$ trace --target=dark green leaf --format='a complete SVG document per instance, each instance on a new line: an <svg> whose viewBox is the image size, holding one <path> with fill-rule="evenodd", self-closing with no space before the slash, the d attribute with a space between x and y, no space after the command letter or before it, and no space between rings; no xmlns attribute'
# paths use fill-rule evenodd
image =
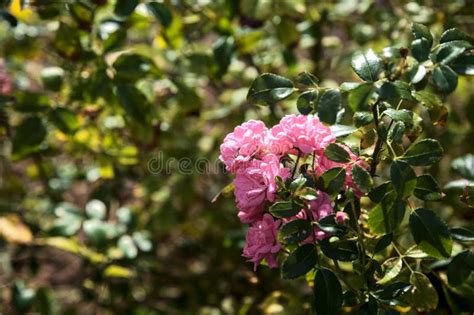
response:
<svg viewBox="0 0 474 315"><path fill-rule="evenodd" d="M318 82L319 84L319 79L314 75L308 72L305 71L298 74L295 81L300 85L304 87L310 87L312 88L317 87Z"/></svg>
<svg viewBox="0 0 474 315"><path fill-rule="evenodd" d="M457 58L465 51L464 47L455 46L451 46L447 45L439 49L436 53L434 57L434 61L437 63L445 65L449 64Z"/></svg>
<svg viewBox="0 0 474 315"><path fill-rule="evenodd" d="M126 17L132 14L134 11L139 2L138 0L128 0L126 1L117 1L114 9L114 13L119 16L122 17Z"/></svg>
<svg viewBox="0 0 474 315"><path fill-rule="evenodd" d="M271 105L276 103L288 97L293 93L294 89L293 83L289 80L283 77L269 73L265 73L256 78L253 82L247 96L248 101L256 104L263 105Z"/></svg>
<svg viewBox="0 0 474 315"><path fill-rule="evenodd" d="M438 259L442 259L450 256L452 248L452 242L448 228L446 224L438 218L434 212L430 210L422 208L417 208L410 216L409 224L411 232L415 241L424 252Z"/></svg>
<svg viewBox="0 0 474 315"><path fill-rule="evenodd" d="M406 126L412 126L413 124L413 112L405 109L397 110L390 108L383 112L383 115L387 115L395 121L399 121L403 122Z"/></svg>
<svg viewBox="0 0 474 315"><path fill-rule="evenodd" d="M368 224L371 232L378 234L383 234L390 233L394 231L398 228L402 221L405 215L406 207L406 202L397 199L397 194L393 191L386 194L380 203L374 208L369 212Z"/></svg>
<svg viewBox="0 0 474 315"><path fill-rule="evenodd" d="M443 32L440 39L440 43L445 43L455 41L457 40L472 41L472 39L470 36L456 28L452 28Z"/></svg>
<svg viewBox="0 0 474 315"><path fill-rule="evenodd" d="M427 71L424 65L417 65L413 67L413 68L410 72L410 81L414 84L416 84L420 82L425 78Z"/></svg>
<svg viewBox="0 0 474 315"><path fill-rule="evenodd" d="M114 70L115 68L117 78L121 80L128 80L135 81L143 78L150 74L158 75L159 72L154 63L150 58L141 55L135 54L127 54L127 53L119 56L113 64Z"/></svg>
<svg viewBox="0 0 474 315"><path fill-rule="evenodd" d="M291 201L281 201L274 203L269 209L270 213L274 216L280 218L289 218L295 216L301 209L301 208Z"/></svg>
<svg viewBox="0 0 474 315"><path fill-rule="evenodd" d="M370 50L365 53L356 53L353 57L351 61L351 65L353 69L362 80L372 82L377 81L379 76L383 69L383 65L380 59L373 50Z"/></svg>
<svg viewBox="0 0 474 315"><path fill-rule="evenodd" d="M373 119L373 114L370 112L359 111L354 113L353 119L355 126L359 128L360 127L368 125L373 122L374 118Z"/></svg>
<svg viewBox="0 0 474 315"><path fill-rule="evenodd" d="M369 192L368 196L372 201L376 203L380 203L387 192L393 190L393 186L391 182L389 181L388 181L374 188Z"/></svg>
<svg viewBox="0 0 474 315"><path fill-rule="evenodd" d="M424 139L411 145L405 153L402 160L414 166L422 166L431 165L438 162L442 158L443 150L439 142L433 139Z"/></svg>
<svg viewBox="0 0 474 315"><path fill-rule="evenodd" d="M445 93L450 93L454 91L457 87L458 79L457 74L448 66L443 65L439 65L434 68L432 77L435 85L438 90Z"/></svg>
<svg viewBox="0 0 474 315"><path fill-rule="evenodd" d="M405 125L402 121L398 121L394 123L392 127L389 131L387 137L387 141L390 143L401 143L402 141L403 136L405 132Z"/></svg>
<svg viewBox="0 0 474 315"><path fill-rule="evenodd" d="M332 315L339 314L342 304L342 288L337 277L335 276L333 272L327 269L323 268L318 270L315 277L314 282L314 288L313 288L315 299L315 303L314 307L317 315Z"/></svg>
<svg viewBox="0 0 474 315"><path fill-rule="evenodd" d="M52 91L56 91L56 92L60 90L62 85L64 73L64 69L57 67L49 67L44 69L43 69L41 73L41 79L44 87Z"/></svg>
<svg viewBox="0 0 474 315"><path fill-rule="evenodd" d="M408 283L402 282L395 282L380 290L376 291L375 293L378 299L386 301L389 301L398 297L404 294L410 290L412 286Z"/></svg>
<svg viewBox="0 0 474 315"><path fill-rule="evenodd" d="M453 227L455 228L450 228L450 233L453 239L457 241L462 243L467 242L474 242L474 232L470 230L464 228L458 227Z"/></svg>
<svg viewBox="0 0 474 315"><path fill-rule="evenodd" d="M56 107L50 112L49 116L49 120L61 131L66 134L73 134L80 128L80 123L77 116L74 112L67 108L61 107Z"/></svg>
<svg viewBox="0 0 474 315"><path fill-rule="evenodd" d="M474 75L474 55L465 55L458 57L451 65L452 69L459 74L464 75Z"/></svg>
<svg viewBox="0 0 474 315"><path fill-rule="evenodd" d="M130 84L121 84L116 86L115 93L120 104L131 119L143 124L147 122L149 118L148 114L150 109L150 105L144 95L134 86Z"/></svg>
<svg viewBox="0 0 474 315"><path fill-rule="evenodd" d="M279 234L279 238L283 243L288 244L295 244L302 241L306 239L311 235L313 228L310 221L301 219L297 219L283 224L280 229Z"/></svg>
<svg viewBox="0 0 474 315"><path fill-rule="evenodd" d="M308 114L317 107L318 95L318 91L316 90L309 90L311 91L306 91L304 92L298 97L297 102L297 106L298 110L301 114L306 115Z"/></svg>
<svg viewBox="0 0 474 315"><path fill-rule="evenodd" d="M436 291L427 276L422 273L418 272L413 272L410 277L410 282L413 286L411 292L411 304L415 306L418 311L424 311L432 309L436 309L438 302L438 295Z"/></svg>
<svg viewBox="0 0 474 315"><path fill-rule="evenodd" d="M337 167L328 170L321 175L318 179L318 183L323 190L327 192L334 193L339 192L342 190L345 180L345 176L346 176L344 168Z"/></svg>
<svg viewBox="0 0 474 315"><path fill-rule="evenodd" d="M39 145L42 143L45 138L47 133L46 128L43 122L39 117L35 116L31 116L24 119L16 129L13 138L12 142L13 146L13 154L18 158L22 157L39 149Z"/></svg>
<svg viewBox="0 0 474 315"><path fill-rule="evenodd" d="M441 189L439 187L437 183L431 175L427 174L418 177L417 179L416 186L414 191L414 195L418 198L425 201L436 201L441 199L442 197Z"/></svg>
<svg viewBox="0 0 474 315"><path fill-rule="evenodd" d="M448 269L447 273L449 284L453 286L457 286L461 285L464 281L468 279L472 272L474 272L474 253L469 250L465 250L452 258L452 262L448 265Z"/></svg>
<svg viewBox="0 0 474 315"><path fill-rule="evenodd" d="M427 40L429 44L430 48L431 47L433 42L433 38L428 28L424 25L416 23L415 22L412 26L412 33L415 39L419 39L423 38Z"/></svg>
<svg viewBox="0 0 474 315"><path fill-rule="evenodd" d="M324 154L329 160L342 163L346 163L350 161L351 160L348 152L341 146L335 143L330 143L326 148L324 152Z"/></svg>
<svg viewBox="0 0 474 315"><path fill-rule="evenodd" d="M358 259L358 252L356 243L352 241L344 240L339 240L333 241L334 238L330 237L324 239L320 241L320 247L323 254L329 258L341 261L352 261Z"/></svg>
<svg viewBox="0 0 474 315"><path fill-rule="evenodd" d="M374 254L375 254L383 250L388 247L391 243L393 239L393 235L390 233L384 235L378 239L376 244L374 248Z"/></svg>
<svg viewBox="0 0 474 315"><path fill-rule="evenodd" d="M298 248L294 251L290 253L283 263L281 272L284 279L293 279L306 274L308 272L315 267L317 260L317 254L314 245L310 244L305 244Z"/></svg>
<svg viewBox="0 0 474 315"><path fill-rule="evenodd" d="M411 46L412 54L415 59L420 62L424 62L424 61L428 60L430 52L431 46L427 39L423 38L419 38L412 41Z"/></svg>
<svg viewBox="0 0 474 315"><path fill-rule="evenodd" d="M146 4L148 9L157 19L165 28L169 27L171 25L173 17L171 12L170 10L165 4L158 2L152 1L154 2L149 2Z"/></svg>
<svg viewBox="0 0 474 315"><path fill-rule="evenodd" d="M363 168L356 164L355 163L352 169L352 178L354 182L357 186L362 192L367 193L373 185L373 180L368 171L364 168Z"/></svg>
<svg viewBox="0 0 474 315"><path fill-rule="evenodd" d="M369 103L373 98L375 89L373 83L364 83L353 89L349 92L348 99L348 103L353 112L366 111L369 107Z"/></svg>
<svg viewBox="0 0 474 315"><path fill-rule="evenodd" d="M218 67L217 75L220 76L226 73L230 64L235 51L236 47L233 37L222 37L218 39L213 47L213 53L215 61Z"/></svg>
<svg viewBox="0 0 474 315"><path fill-rule="evenodd" d="M323 218L318 220L317 225L319 228L321 230L328 233L332 233L335 234L341 231L342 231L341 226L336 223L335 219L335 215L328 215Z"/></svg>
<svg viewBox="0 0 474 315"><path fill-rule="evenodd" d="M413 93L414 98L428 108L434 108L439 107L442 105L442 101L438 98L438 96L428 91L420 90L422 91L417 91Z"/></svg>
<svg viewBox="0 0 474 315"><path fill-rule="evenodd" d="M390 170L390 177L393 184L397 192L399 198L404 199L410 196L413 192L415 188L417 181L416 175L412 168L405 161L396 160L392 162Z"/></svg>
<svg viewBox="0 0 474 315"><path fill-rule="evenodd" d="M336 122L337 114L341 107L342 103L342 99L340 91L335 89L331 89L325 91L322 95L319 101L317 110L319 119L323 122L331 125Z"/></svg>

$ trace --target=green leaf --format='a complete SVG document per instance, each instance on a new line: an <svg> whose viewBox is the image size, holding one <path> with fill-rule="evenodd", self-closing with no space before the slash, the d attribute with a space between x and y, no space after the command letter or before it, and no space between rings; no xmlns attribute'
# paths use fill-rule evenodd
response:
<svg viewBox="0 0 474 315"><path fill-rule="evenodd" d="M412 168L405 161L396 160L392 162L390 170L390 177L400 199L404 199L408 197L412 194L414 190L416 185L417 179L416 175Z"/></svg>
<svg viewBox="0 0 474 315"><path fill-rule="evenodd" d="M413 112L405 109L397 110L390 108L383 112L383 115L389 116L391 118L395 121L399 121L403 122L406 126L412 126L413 124Z"/></svg>
<svg viewBox="0 0 474 315"><path fill-rule="evenodd" d="M348 99L348 103L353 112L366 111L369 109L369 102L374 98L375 86L371 83L364 83L353 89L349 92Z"/></svg>
<svg viewBox="0 0 474 315"><path fill-rule="evenodd" d="M279 234L279 239L282 243L287 244L295 244L300 242L308 238L312 234L313 228L311 222L307 220L297 219L283 224L280 229Z"/></svg>
<svg viewBox="0 0 474 315"><path fill-rule="evenodd" d="M135 81L143 78L150 74L158 75L159 71L154 63L150 58L137 54L132 54L124 53L126 54L121 54L113 64L113 66L116 72L116 79L127 81Z"/></svg>
<svg viewBox="0 0 474 315"><path fill-rule="evenodd" d="M424 252L436 258L441 259L449 257L451 254L452 246L452 242L448 228L446 224L438 218L434 212L430 210L422 208L417 208L410 216L409 224L411 232L415 241Z"/></svg>
<svg viewBox="0 0 474 315"><path fill-rule="evenodd" d="M468 41L472 41L472 39L470 36L456 28L452 28L443 32L440 39L440 43L445 43L460 40Z"/></svg>
<svg viewBox="0 0 474 315"><path fill-rule="evenodd" d="M141 251L146 252L150 252L153 247L153 245L150 239L150 234L146 231L136 231L132 233L132 238L136 245Z"/></svg>
<svg viewBox="0 0 474 315"><path fill-rule="evenodd" d="M386 304L389 304L391 299L392 300L406 293L412 288L411 284L403 282L395 282L380 290L376 290L375 294L379 300L385 301L389 302Z"/></svg>
<svg viewBox="0 0 474 315"><path fill-rule="evenodd" d="M38 151L40 145L45 138L47 133L46 128L41 118L35 116L31 116L26 118L16 127L12 141L13 147L13 154L17 157L15 158L20 158L28 154Z"/></svg>
<svg viewBox="0 0 474 315"><path fill-rule="evenodd" d="M464 251L455 256L452 260L448 266L448 270L447 273L449 284L453 286L457 286L461 285L464 281L468 279L472 272L474 272L474 253L469 250L464 250Z"/></svg>
<svg viewBox="0 0 474 315"><path fill-rule="evenodd" d="M457 241L462 243L466 242L466 243L470 242L474 242L474 232L470 230L460 227L453 227L455 228L450 228L450 233L452 238Z"/></svg>
<svg viewBox="0 0 474 315"><path fill-rule="evenodd" d="M397 194L393 191L386 194L380 203L374 208L369 212L368 222L369 228L372 233L379 234L383 234L390 233L396 230L402 222L405 215L406 207L406 202L397 199Z"/></svg>
<svg viewBox="0 0 474 315"><path fill-rule="evenodd" d="M370 50L365 53L356 53L353 57L351 61L351 65L353 69L362 80L372 82L377 81L379 76L383 69L383 64L381 60L375 53L373 50Z"/></svg>
<svg viewBox="0 0 474 315"><path fill-rule="evenodd" d="M385 268L384 276L376 282L378 283L376 284L380 284L382 285L387 283L394 279L400 272L402 268L402 263L403 265L402 259L399 257L392 257L385 261L382 266L386 267Z"/></svg>
<svg viewBox="0 0 474 315"><path fill-rule="evenodd" d="M339 314L342 306L343 297L342 292L342 288L340 284L338 279L333 272L327 269L323 268L317 271L314 281L314 288L313 288L315 299L314 309L315 309L317 315L332 315Z"/></svg>
<svg viewBox="0 0 474 315"><path fill-rule="evenodd" d="M358 257L358 252L356 243L352 241L344 240L339 240L333 241L334 237L329 237L320 241L320 247L323 254L329 258L341 261L355 261Z"/></svg>
<svg viewBox="0 0 474 315"><path fill-rule="evenodd" d="M139 2L138 0L128 0L126 1L117 1L114 9L114 13L119 16L122 17L126 17L132 14L134 11Z"/></svg>
<svg viewBox="0 0 474 315"><path fill-rule="evenodd" d="M330 160L335 162L344 163L350 162L350 157L348 152L341 146L335 143L330 143L326 148L324 152L324 155Z"/></svg>
<svg viewBox="0 0 474 315"><path fill-rule="evenodd" d="M414 166L425 166L434 164L438 162L442 158L443 150L441 146L437 140L431 139L424 139L411 145L405 153L402 160Z"/></svg>
<svg viewBox="0 0 474 315"><path fill-rule="evenodd" d="M402 142L402 139L405 132L405 125L402 121L398 121L394 123L392 127L389 131L387 137L387 141L390 143L397 143L397 144Z"/></svg>
<svg viewBox="0 0 474 315"><path fill-rule="evenodd" d="M269 73L265 73L256 78L253 82L247 96L247 100L253 103L260 105L271 105L276 103L288 97L293 93L294 89L293 83L289 80L283 77Z"/></svg>
<svg viewBox="0 0 474 315"><path fill-rule="evenodd" d="M331 193L337 193L341 191L343 187L345 180L346 174L344 168L336 167L331 169L330 169L322 174L318 179L318 183L322 190Z"/></svg>
<svg viewBox="0 0 474 315"><path fill-rule="evenodd" d="M310 91L306 91L304 92L298 97L297 102L297 108L300 113L304 115L308 114L317 107L318 95L318 91L316 90L312 90Z"/></svg>
<svg viewBox="0 0 474 315"><path fill-rule="evenodd" d="M368 171L364 168L363 168L356 164L354 164L352 170L352 178L354 182L357 186L362 192L367 193L373 185L373 180Z"/></svg>
<svg viewBox="0 0 474 315"><path fill-rule="evenodd" d="M49 120L61 131L66 134L73 134L79 129L80 125L79 119L75 113L69 109L64 107L55 107L49 114Z"/></svg>
<svg viewBox="0 0 474 315"><path fill-rule="evenodd" d="M418 177L416 182L416 186L414 191L414 195L418 198L425 201L436 201L441 199L442 195L441 190L438 185L434 178L430 174L426 174Z"/></svg>
<svg viewBox="0 0 474 315"><path fill-rule="evenodd" d="M411 83L416 84L420 82L425 78L427 71L425 66L421 65L415 65L410 72L410 78Z"/></svg>
<svg viewBox="0 0 474 315"><path fill-rule="evenodd" d="M302 209L292 201L280 201L275 203L269 208L269 212L274 216L278 218L289 218L294 216Z"/></svg>
<svg viewBox="0 0 474 315"><path fill-rule="evenodd" d="M106 214L107 211L106 206L102 201L97 199L93 199L86 204L85 209L88 216L89 217L95 219L103 220L105 218Z"/></svg>
<svg viewBox="0 0 474 315"><path fill-rule="evenodd" d="M461 55L462 55L466 48L457 46L446 45L438 50L435 55L433 60L437 63L445 65L449 64L456 59Z"/></svg>
<svg viewBox="0 0 474 315"><path fill-rule="evenodd" d="M424 25L416 23L413 23L412 28L412 33L415 39L419 39L423 38L427 40L428 42L430 47L431 47L433 42L433 38L428 28Z"/></svg>
<svg viewBox="0 0 474 315"><path fill-rule="evenodd" d="M438 96L428 91L420 90L422 91L417 91L413 92L413 97L423 105L429 109L432 108L440 107L442 105L442 101L440 100Z"/></svg>
<svg viewBox="0 0 474 315"><path fill-rule="evenodd" d="M411 49L413 57L419 62L423 62L427 60L428 60L431 48L431 46L428 40L424 38L418 38L420 39L415 39L411 44Z"/></svg>
<svg viewBox="0 0 474 315"><path fill-rule="evenodd" d="M312 88L317 87L318 82L319 84L319 79L314 75L308 72L305 71L298 74L295 80L297 83L298 84L304 87L307 87Z"/></svg>
<svg viewBox="0 0 474 315"><path fill-rule="evenodd" d="M457 75L449 66L443 65L439 65L434 68L432 77L435 85L438 90L445 93L452 93L456 88L458 83L458 79Z"/></svg>
<svg viewBox="0 0 474 315"><path fill-rule="evenodd" d="M393 234L389 233L384 235L378 239L373 252L375 254L383 250L388 247L391 243L393 239Z"/></svg>
<svg viewBox="0 0 474 315"><path fill-rule="evenodd" d="M320 230L328 233L332 233L335 234L341 231L342 231L341 227L335 220L335 215L333 214L320 219L316 222L316 224Z"/></svg>
<svg viewBox="0 0 474 315"><path fill-rule="evenodd" d="M368 196L370 200L376 203L380 203L388 192L393 190L393 186L390 180L374 188L369 192Z"/></svg>
<svg viewBox="0 0 474 315"><path fill-rule="evenodd" d="M340 91L336 89L329 89L324 92L321 97L319 101L317 110L319 119L323 122L331 125L336 122L337 114L341 107L342 103L342 99Z"/></svg>
<svg viewBox="0 0 474 315"><path fill-rule="evenodd" d="M354 113L353 119L355 126L359 128L365 126L366 126L373 122L374 118L372 113L371 112L359 111Z"/></svg>
<svg viewBox="0 0 474 315"><path fill-rule="evenodd" d="M146 3L147 8L164 27L167 28L171 25L173 17L171 12L170 10L165 4L158 2L152 1L154 2L150 2Z"/></svg>
<svg viewBox="0 0 474 315"><path fill-rule="evenodd" d="M62 68L58 67L46 67L48 68L44 68L41 72L41 79L44 87L52 91L58 92L61 88L63 81L64 74L64 70Z"/></svg>
<svg viewBox="0 0 474 315"><path fill-rule="evenodd" d="M316 265L317 259L317 254L314 245L310 244L305 244L290 253L283 263L282 268L282 277L285 279L293 279L306 274Z"/></svg>
<svg viewBox="0 0 474 315"><path fill-rule="evenodd" d="M463 156L458 158L457 158L452 162L451 166L453 170L454 170L462 176L467 179L472 180L474 181L474 155L472 154L467 154Z"/></svg>
<svg viewBox="0 0 474 315"><path fill-rule="evenodd" d="M474 55L465 55L458 57L451 65L452 69L459 74L464 75L474 75Z"/></svg>
<svg viewBox="0 0 474 315"><path fill-rule="evenodd" d="M411 295L410 299L412 303L418 311L426 311L432 309L436 309L438 302L438 295L436 291L427 276L422 273L418 272L413 272L410 277L410 282L412 285Z"/></svg>
<svg viewBox="0 0 474 315"><path fill-rule="evenodd" d="M335 137L338 138L347 136L353 133L358 129L351 126L335 124L336 125L331 125L330 128Z"/></svg>
<svg viewBox="0 0 474 315"><path fill-rule="evenodd" d="M141 91L134 86L130 84L118 84L115 89L115 93L120 104L131 119L136 121L142 124L147 122L150 117L149 114L150 106L146 98Z"/></svg>
<svg viewBox="0 0 474 315"><path fill-rule="evenodd" d="M31 288L27 288L24 283L20 280L16 280L13 285L11 295L12 303L15 308L19 313L26 314L31 307L34 300L35 295L35 291Z"/></svg>

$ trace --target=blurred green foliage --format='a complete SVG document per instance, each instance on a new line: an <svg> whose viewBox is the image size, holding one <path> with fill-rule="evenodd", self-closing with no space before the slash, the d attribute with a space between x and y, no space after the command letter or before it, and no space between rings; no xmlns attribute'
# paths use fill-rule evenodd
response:
<svg viewBox="0 0 474 315"><path fill-rule="evenodd" d="M285 314L308 314L311 291L303 282L279 280L278 272L261 267L255 274L241 256L245 229L238 221L232 198L212 198L231 181L220 166L208 172L197 171L196 162L205 157L214 167L222 138L245 119L256 118L272 123L285 113L298 111L291 99L276 107L255 107L246 102L247 89L259 73L270 72L295 77L302 71L314 72L325 86L337 86L336 82L357 80L350 67L352 51L370 48L378 50L391 45L410 47L412 22L427 24L435 36L454 25L469 35L474 31L474 5L471 0L418 2L371 0L314 1L292 0L209 0L121 1L93 0L69 1L2 1L0 5L0 49L4 72L13 80L14 90L0 95L1 152L0 161L0 313L11 314ZM456 93L443 100L448 113L446 126L426 126L427 136L439 139L446 152L445 157L431 172L445 186L442 217L455 226L473 227L473 189L462 191L466 184L474 181L472 155L465 154L474 152L474 94L472 77L460 77ZM152 170L150 161L190 158L190 172L178 171L179 164L172 162L170 172ZM460 299L463 293L442 295L436 314L449 314L449 299ZM312 99L309 95L298 105L303 108Z"/></svg>

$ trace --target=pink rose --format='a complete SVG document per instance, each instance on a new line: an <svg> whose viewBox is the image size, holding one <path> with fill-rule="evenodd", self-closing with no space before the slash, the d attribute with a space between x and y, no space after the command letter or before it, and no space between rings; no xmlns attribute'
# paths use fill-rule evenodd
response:
<svg viewBox="0 0 474 315"><path fill-rule="evenodd" d="M231 172L235 172L242 168L245 168L250 160L255 157L259 157L265 153L266 153L266 146L268 135L268 130L262 121L250 120L235 128L234 131L226 136L220 148L221 153L219 157L222 162L226 165L226 169Z"/></svg>
<svg viewBox="0 0 474 315"><path fill-rule="evenodd" d="M353 181L352 177L352 173L353 165L356 164L363 168L368 169L368 164L358 156L351 151L349 147L341 145L349 154L350 158L350 162L346 163L341 163L335 162L330 160L323 154L319 157L315 166L316 170L316 174L319 176L331 168L340 167L344 168L346 175L344 189L348 187L352 188L358 197L364 195Z"/></svg>
<svg viewBox="0 0 474 315"><path fill-rule="evenodd" d="M336 211L335 219L336 223L340 225L344 224L345 221L349 219L349 218L348 214L342 211L338 211L337 213Z"/></svg>
<svg viewBox="0 0 474 315"><path fill-rule="evenodd" d="M283 152L295 147L305 154L308 154L313 152L322 153L325 147L330 143L335 142L335 137L330 128L321 123L318 118L311 115L288 115L281 119L279 124L274 126L270 131L271 135L271 152L281 151Z"/></svg>
<svg viewBox="0 0 474 315"><path fill-rule="evenodd" d="M264 209L265 201L274 201L277 189L276 176L281 176L285 180L290 174L289 170L281 166L279 159L276 155L268 154L261 160L251 160L245 169L239 169L234 180L235 188L234 193L239 210L238 217L244 223L251 223L261 218Z"/></svg>
<svg viewBox="0 0 474 315"><path fill-rule="evenodd" d="M254 271L260 262L265 259L270 267L273 268L277 267L276 256L281 247L278 241L277 234L278 236L278 229L281 223L281 220L274 221L273 217L269 214L264 214L262 220L254 223L249 229L246 236L246 243L243 252L243 256L249 259L249 261L254 263Z"/></svg>

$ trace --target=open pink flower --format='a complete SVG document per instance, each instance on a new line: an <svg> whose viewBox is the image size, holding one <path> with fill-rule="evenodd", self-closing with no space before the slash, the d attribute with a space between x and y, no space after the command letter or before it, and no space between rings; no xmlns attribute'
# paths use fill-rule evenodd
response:
<svg viewBox="0 0 474 315"><path fill-rule="evenodd" d="M277 188L275 177L279 175L282 179L286 179L289 175L289 170L281 166L279 159L276 155L268 154L261 160L251 160L245 169L239 169L234 180L235 188L234 193L239 211L238 216L243 223L251 223L261 218L264 208L265 200L274 201Z"/></svg>
<svg viewBox="0 0 474 315"><path fill-rule="evenodd" d="M265 214L261 221L255 222L249 229L246 236L246 243L243 252L243 256L247 258L250 261L254 263L254 271L260 262L265 259L270 267L273 268L277 267L276 256L281 247L278 241L277 234L278 236L278 229L281 223L281 220L274 221L273 217L269 214Z"/></svg>
<svg viewBox="0 0 474 315"><path fill-rule="evenodd" d="M288 150L288 148L297 148L306 155L313 152L321 153L329 143L335 142L335 137L330 128L321 123L318 118L311 115L287 115L276 125L270 130L272 143L272 152L277 151L275 147L281 151Z"/></svg>
<svg viewBox="0 0 474 315"><path fill-rule="evenodd" d="M224 163L226 165L226 169L231 172L235 172L242 168L245 168L250 160L255 157L259 157L265 152L268 134L268 130L262 121L250 120L235 128L234 131L226 136L220 148L221 153L219 157Z"/></svg>

